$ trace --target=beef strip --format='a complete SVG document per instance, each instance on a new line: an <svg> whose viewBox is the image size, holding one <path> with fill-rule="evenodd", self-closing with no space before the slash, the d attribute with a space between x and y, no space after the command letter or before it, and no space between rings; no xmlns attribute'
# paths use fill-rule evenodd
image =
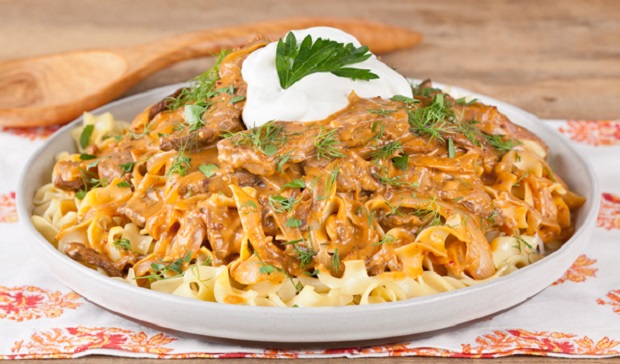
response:
<svg viewBox="0 0 620 364"><path fill-rule="evenodd" d="M177 150L186 146L194 148L200 148L216 142L224 131L235 132L245 129L241 119L244 103L242 100L231 104L233 97L246 96L247 86L241 75L241 64L251 52L268 44L265 40L260 39L233 53L224 58L219 69L220 78L216 83L215 89L226 89L232 86L235 94L224 92L219 93L206 101L212 103L202 117L205 125L195 130L184 128L166 136L160 137L160 148L165 151L173 149Z"/></svg>
<svg viewBox="0 0 620 364"><path fill-rule="evenodd" d="M111 277L122 277L121 271L114 266L113 262L103 255L96 251L80 243L71 242L66 245L65 250L65 254L74 260L78 261L78 262L96 266L102 269Z"/></svg>
<svg viewBox="0 0 620 364"><path fill-rule="evenodd" d="M541 139L527 129L513 123L494 106L485 105L481 103L474 103L470 105L455 105L455 111L457 114L462 113L462 120L466 122L475 120L479 123L475 126L485 133L491 135L504 135L512 139L520 140L525 139L533 141L537 143L547 151L548 147Z"/></svg>
<svg viewBox="0 0 620 364"><path fill-rule="evenodd" d="M56 163L54 167L54 173L56 176L54 180L54 186L63 190L72 191L77 191L84 187L84 183L81 170L81 162L69 160L63 160Z"/></svg>
<svg viewBox="0 0 620 364"><path fill-rule="evenodd" d="M126 149L117 153L113 153L106 157L101 159L97 166L100 180L104 180L109 183L116 178L119 178L125 176L128 178L130 175L129 173L125 174L121 165L133 162L133 158L130 150Z"/></svg>
<svg viewBox="0 0 620 364"><path fill-rule="evenodd" d="M149 110L148 121L151 121L155 116L163 111L167 110L171 103L173 99L179 96L183 90L183 88L180 88L170 95L151 107Z"/></svg>

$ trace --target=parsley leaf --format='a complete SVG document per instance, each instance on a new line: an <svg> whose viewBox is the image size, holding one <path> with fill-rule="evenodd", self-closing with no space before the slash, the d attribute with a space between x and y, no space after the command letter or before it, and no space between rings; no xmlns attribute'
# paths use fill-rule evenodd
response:
<svg viewBox="0 0 620 364"><path fill-rule="evenodd" d="M81 148L83 149L87 147L90 143L90 141L92 134L94 130L94 125L90 124L92 125L85 125L80 136L80 140L79 140Z"/></svg>
<svg viewBox="0 0 620 364"><path fill-rule="evenodd" d="M408 167L409 155L403 155L392 158L393 165L397 168L403 171L406 171Z"/></svg>
<svg viewBox="0 0 620 364"><path fill-rule="evenodd" d="M209 164L207 165L203 164L198 167L198 168L205 176L209 178L214 176L215 174L215 170L219 169L218 168L218 166L214 164Z"/></svg>
<svg viewBox="0 0 620 364"><path fill-rule="evenodd" d="M398 101L402 102L406 104L415 103L419 103L420 101L416 99L413 99L413 98L401 95L396 95L391 98L392 101Z"/></svg>
<svg viewBox="0 0 620 364"><path fill-rule="evenodd" d="M204 114L208 107L209 106L203 106L195 104L191 104L189 105L185 105L184 110L184 114L185 122L189 125L190 131L194 131L199 129L205 125L205 123L202 119L203 114Z"/></svg>
<svg viewBox="0 0 620 364"><path fill-rule="evenodd" d="M89 154L84 153L79 155L80 160L83 160L81 161L96 159L97 157L97 156Z"/></svg>
<svg viewBox="0 0 620 364"><path fill-rule="evenodd" d="M232 97L229 102L230 104L234 104L241 101L245 100L246 97L243 95L238 95L233 97Z"/></svg>
<svg viewBox="0 0 620 364"><path fill-rule="evenodd" d="M296 203L300 202L300 199L296 199L292 196L287 198L280 195L274 196L269 196L268 200L270 204L275 211L280 213L285 212L290 212Z"/></svg>
<svg viewBox="0 0 620 364"><path fill-rule="evenodd" d="M113 241L113 245L119 250L126 251L130 251L132 247L130 241L126 238L121 238Z"/></svg>
<svg viewBox="0 0 620 364"><path fill-rule="evenodd" d="M281 189L290 188L305 188L306 186L304 180L300 178L301 179L295 179L283 185Z"/></svg>
<svg viewBox="0 0 620 364"><path fill-rule="evenodd" d="M299 219L295 219L291 217L286 221L286 226L289 227L300 227L302 224L302 220Z"/></svg>
<svg viewBox="0 0 620 364"><path fill-rule="evenodd" d="M352 43L345 44L330 40L318 38L314 41L308 34L299 45L296 37L291 31L285 38L278 41L276 52L276 68L280 82L280 86L284 89L291 87L294 83L311 74L321 72L330 72L336 76L353 79L368 80L380 78L375 74L366 69L351 68L343 66L359 63L364 61L372 56L366 46L355 48Z"/></svg>

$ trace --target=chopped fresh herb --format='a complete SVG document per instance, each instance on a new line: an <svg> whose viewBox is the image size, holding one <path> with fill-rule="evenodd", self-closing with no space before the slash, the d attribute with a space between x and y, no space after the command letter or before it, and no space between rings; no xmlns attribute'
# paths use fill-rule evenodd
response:
<svg viewBox="0 0 620 364"><path fill-rule="evenodd" d="M391 158L395 154L403 149L402 144L398 141L393 141L377 149L368 155L374 159L380 159Z"/></svg>
<svg viewBox="0 0 620 364"><path fill-rule="evenodd" d="M93 132L94 130L94 125L90 124L92 125L85 125L83 129L80 136L79 143L80 141L80 146L84 149L90 144L90 140Z"/></svg>
<svg viewBox="0 0 620 364"><path fill-rule="evenodd" d="M276 163L276 167L277 171L282 172L283 172L283 168L286 163L287 163L291 156L291 152L288 152L284 154L276 157L274 160Z"/></svg>
<svg viewBox="0 0 620 364"><path fill-rule="evenodd" d="M514 147L521 143L517 140L509 139L504 137L503 135L495 134L487 134L482 131L482 136L497 150L501 152L506 152L510 151Z"/></svg>
<svg viewBox="0 0 620 364"><path fill-rule="evenodd" d="M455 156L455 150L454 143L452 138L448 138L448 154L449 158L454 158Z"/></svg>
<svg viewBox="0 0 620 364"><path fill-rule="evenodd" d="M98 179L92 178L89 180L89 184L91 185L90 189L92 189L100 187L105 187L107 184L107 180L103 179Z"/></svg>
<svg viewBox="0 0 620 364"><path fill-rule="evenodd" d="M381 108L383 109L369 109L368 112L372 114L380 115L386 117L399 110L394 109L386 109L388 110Z"/></svg>
<svg viewBox="0 0 620 364"><path fill-rule="evenodd" d="M152 126L149 124L145 126L143 132L138 134L136 133L130 133L131 138L134 140L136 140L144 137L151 132L151 130ZM175 129L177 126L178 125L175 125Z"/></svg>
<svg viewBox="0 0 620 364"><path fill-rule="evenodd" d="M431 104L425 107L408 110L409 122L411 128L411 132L414 133L443 141L443 134L454 133L455 127L452 123L455 118L454 113L449 104L444 98L444 95L440 93L435 95Z"/></svg>
<svg viewBox="0 0 620 364"><path fill-rule="evenodd" d="M198 168L206 177L210 178L214 176L215 174L215 170L219 169L218 168L218 166L214 164L203 164L198 167Z"/></svg>
<svg viewBox="0 0 620 364"><path fill-rule="evenodd" d="M295 179L289 182L282 186L282 189L289 188L305 188L306 186L304 180L300 178L301 179Z"/></svg>
<svg viewBox="0 0 620 364"><path fill-rule="evenodd" d="M262 265L259 269L259 272L262 274L271 274L275 272L275 268L273 265L269 265L265 264L266 265Z"/></svg>
<svg viewBox="0 0 620 364"><path fill-rule="evenodd" d="M392 101L399 101L404 103L406 104L417 103L421 102L419 100L409 97L401 95L396 95L391 98Z"/></svg>
<svg viewBox="0 0 620 364"><path fill-rule="evenodd" d="M169 109L174 110L189 103L194 103L205 102L213 97L216 93L214 89L216 83L219 79L219 67L225 56L230 52L224 49L220 54L215 64L209 69L202 74L193 79L192 85L190 87L182 89L181 93L177 97L172 99L169 106Z"/></svg>
<svg viewBox="0 0 620 364"><path fill-rule="evenodd" d="M374 132L376 131L376 133L372 138L371 140L379 140L383 138L384 132L386 127L385 123L381 120L377 120L379 121L374 121L371 128L371 131ZM378 130L377 132L377 128L378 126Z"/></svg>
<svg viewBox="0 0 620 364"><path fill-rule="evenodd" d="M109 156L104 156L104 157L97 159L92 162L88 163L86 167L88 168L86 169L94 168L103 160L109 158Z"/></svg>
<svg viewBox="0 0 620 364"><path fill-rule="evenodd" d="M96 159L97 157L97 156L89 154L84 153L79 155L80 160L83 160L81 161Z"/></svg>
<svg viewBox="0 0 620 364"><path fill-rule="evenodd" d="M397 168L403 171L407 171L408 165L409 155L403 155L392 158L393 165Z"/></svg>
<svg viewBox="0 0 620 364"><path fill-rule="evenodd" d="M269 196L268 200L270 205L275 211L280 213L285 212L289 212L293 209L294 205L300 201L300 199L296 199L292 196L287 198L280 195L274 196Z"/></svg>
<svg viewBox="0 0 620 364"><path fill-rule="evenodd" d="M470 105L477 102L478 100L475 98L474 98L469 101L467 101L467 97L462 97L456 100L455 99L455 103L459 105Z"/></svg>
<svg viewBox="0 0 620 364"><path fill-rule="evenodd" d="M398 206L393 206L389 201L385 201L386 204L390 210L386 215L387 216L391 215L404 216L398 210L402 205L403 204L396 205Z"/></svg>
<svg viewBox="0 0 620 364"><path fill-rule="evenodd" d="M425 221L426 226L432 226L441 225L441 216L434 205L434 200L430 203L428 208L415 211L412 215L418 216L424 223Z"/></svg>
<svg viewBox="0 0 620 364"><path fill-rule="evenodd" d="M175 174L177 175L184 176L187 174L190 167L191 159L190 157L186 155L183 148L180 148L178 151L177 156L174 157L170 167L165 176L171 176Z"/></svg>
<svg viewBox="0 0 620 364"><path fill-rule="evenodd" d="M330 266L331 269L337 272L340 270L340 259L338 251L338 250L336 247L332 256L332 260Z"/></svg>
<svg viewBox="0 0 620 364"><path fill-rule="evenodd" d="M265 263L260 257L256 251L254 253L258 258L261 265L259 269L259 273L269 275L277 271L284 274L288 278L295 288L297 293L298 293L303 289L303 285L299 281L295 281L292 276L289 275L288 272L281 268L276 266Z"/></svg>
<svg viewBox="0 0 620 364"><path fill-rule="evenodd" d="M529 172L526 172L522 174L521 175L513 184L513 186L517 186L518 187L520 186L520 182L529 175Z"/></svg>
<svg viewBox="0 0 620 364"><path fill-rule="evenodd" d="M307 35L299 45L296 37L291 31L284 40L279 39L276 49L276 66L281 88L286 89L306 76L319 72L330 72L340 77L364 80L376 79L379 77L367 69L348 68L344 66L362 62L371 57L371 54L366 46L355 48L352 43L345 44L330 40L318 38L313 42L312 36Z"/></svg>
<svg viewBox="0 0 620 364"><path fill-rule="evenodd" d="M483 229L487 230L486 229L497 225L496 222L495 218L499 216L498 210L494 209L491 215L481 218L483 219L482 221Z"/></svg>
<svg viewBox="0 0 620 364"><path fill-rule="evenodd" d="M366 209L367 215L368 225L372 226L373 224L374 217L376 216L376 211Z"/></svg>
<svg viewBox="0 0 620 364"><path fill-rule="evenodd" d="M318 196L317 198L318 200L322 200L326 199L331 190L335 184L337 180L337 177L339 173L339 169L338 167L334 167L330 173L329 177L326 181L325 186L325 191L326 195L324 196Z"/></svg>
<svg viewBox="0 0 620 364"><path fill-rule="evenodd" d="M230 95L233 95L235 91L235 88L233 84L232 84L228 87L222 87L217 89L216 92L217 93L219 94L226 93Z"/></svg>
<svg viewBox="0 0 620 364"><path fill-rule="evenodd" d="M238 95L233 97L232 97L229 102L230 104L234 104L241 101L245 100L246 96L242 95Z"/></svg>
<svg viewBox="0 0 620 364"><path fill-rule="evenodd" d="M288 227L297 228L301 226L302 224L302 220L298 219L295 219L291 217L289 217L289 218L286 222L286 226Z"/></svg>
<svg viewBox="0 0 620 364"><path fill-rule="evenodd" d="M115 141L119 142L119 141L123 139L123 135L116 135L118 136L114 136Z"/></svg>
<svg viewBox="0 0 620 364"><path fill-rule="evenodd" d="M128 163L120 164L119 166L121 169L123 174L125 174L131 172L135 164L135 162L126 162Z"/></svg>
<svg viewBox="0 0 620 364"><path fill-rule="evenodd" d="M205 123L202 119L203 114L204 114L208 107L209 106L203 106L196 104L187 104L184 108L184 115L185 121L189 127L190 131L194 131L199 129L205 125Z"/></svg>
<svg viewBox="0 0 620 364"><path fill-rule="evenodd" d="M241 204L243 205L239 206L245 210L244 214L254 213L258 212L258 208L255 202L251 200Z"/></svg>
<svg viewBox="0 0 620 364"><path fill-rule="evenodd" d="M326 158L342 158L346 155L341 151L340 145L340 141L336 137L337 129L333 129L326 132L324 128L321 128L321 130L315 139L314 144L317 150L317 159Z"/></svg>
<svg viewBox="0 0 620 364"><path fill-rule="evenodd" d="M122 188L130 188L131 186L131 184L127 181L123 181L118 183L115 185Z"/></svg>
<svg viewBox="0 0 620 364"><path fill-rule="evenodd" d="M113 245L119 250L126 251L130 251L132 247L130 241L126 238L121 238L113 241Z"/></svg>
<svg viewBox="0 0 620 364"><path fill-rule="evenodd" d="M481 131L471 125L478 122L474 121L473 121L468 123L463 122L459 124L458 124L457 128L460 133L461 133L468 139L476 146L480 147L482 145L478 139L476 135L480 135Z"/></svg>
<svg viewBox="0 0 620 364"><path fill-rule="evenodd" d="M521 244L525 245L527 247L532 251L535 249L519 234L515 235L515 237L517 241L519 246L519 251L521 251Z"/></svg>
<svg viewBox="0 0 620 364"><path fill-rule="evenodd" d="M138 278L148 279L150 283L151 282L157 280L164 280L170 278L169 276L170 272L177 273L173 276L177 276L183 273L182 267L184 263L189 263L191 260L191 252L188 251L184 257L175 260L169 263L165 263L160 261L156 263L152 263L150 267L153 273L147 276L139 277Z"/></svg>
<svg viewBox="0 0 620 364"><path fill-rule="evenodd" d="M382 245L396 241L396 238L393 236L389 234L385 234L378 242L373 245L379 246Z"/></svg>
<svg viewBox="0 0 620 364"><path fill-rule="evenodd" d="M378 178L381 183L385 185L389 185L397 187L407 186L408 187L418 187L419 184L416 182L411 183L407 182L401 180L403 176L400 176L390 177L386 174L373 174L374 177Z"/></svg>
<svg viewBox="0 0 620 364"><path fill-rule="evenodd" d="M76 192L76 198L79 198L77 199L82 200L85 196L87 192L88 191L84 190L81 189Z"/></svg>
<svg viewBox="0 0 620 364"><path fill-rule="evenodd" d="M297 244L305 240L303 239L292 240L284 243L288 245L293 245L295 251L299 259L300 263L300 269L304 269L311 263L313 258L319 253L310 247L303 245Z"/></svg>
<svg viewBox="0 0 620 364"><path fill-rule="evenodd" d="M205 258L200 265L203 266L212 266L213 264L213 260L211 256L206 256Z"/></svg>
<svg viewBox="0 0 620 364"><path fill-rule="evenodd" d="M283 127L271 121L259 127L250 129L246 131L233 134L231 137L232 141L236 145L241 145L253 147L261 151L267 156L272 156L276 154L278 147L286 142L286 137L282 135Z"/></svg>

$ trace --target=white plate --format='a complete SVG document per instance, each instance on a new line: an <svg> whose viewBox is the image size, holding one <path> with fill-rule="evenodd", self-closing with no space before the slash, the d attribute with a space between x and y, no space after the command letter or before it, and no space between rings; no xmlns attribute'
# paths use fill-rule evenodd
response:
<svg viewBox="0 0 620 364"><path fill-rule="evenodd" d="M588 199L577 215L575 234L560 250L541 260L509 275L489 282L454 291L392 303L328 308L284 308L239 306L206 302L170 295L132 286L109 278L81 265L57 251L34 227L30 221L35 189L49 182L55 154L67 150L75 150L69 131L82 122L81 117L59 130L28 161L21 178L18 193L18 206L19 220L31 234L33 247L52 275L85 298L116 313L165 328L218 338L275 343L332 343L394 338L446 328L492 314L519 304L544 289L561 276L576 259L590 238L594 226L599 203L599 189L592 167L563 137L543 124L538 118L511 105L455 87L448 90L457 97L467 95L472 96L487 104L495 105L514 122L529 129L548 143L551 153L551 163L558 174L563 177L573 191ZM116 118L129 121L146 107L159 101L181 86L180 84L160 88L111 103L93 111L97 114L110 111Z"/></svg>

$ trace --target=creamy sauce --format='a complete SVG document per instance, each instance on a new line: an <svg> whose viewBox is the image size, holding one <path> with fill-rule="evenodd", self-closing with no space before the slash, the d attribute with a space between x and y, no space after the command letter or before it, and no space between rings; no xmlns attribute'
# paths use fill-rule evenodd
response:
<svg viewBox="0 0 620 364"><path fill-rule="evenodd" d="M373 80L354 80L337 76L327 72L316 73L306 76L287 89L281 88L275 64L277 42L273 42L249 55L242 65L242 76L247 85L247 96L242 119L248 128L260 126L271 120L288 121L313 121L323 119L347 106L349 93L354 92L359 96L365 98L379 97L388 99L396 95L412 96L410 84L404 77L382 62L373 55L365 61L347 66L355 68L368 69L380 77ZM299 43L309 34L314 41L318 38L329 39L346 44L351 42L357 47L362 46L355 37L338 29L327 27L317 27L308 29L292 31Z"/></svg>

